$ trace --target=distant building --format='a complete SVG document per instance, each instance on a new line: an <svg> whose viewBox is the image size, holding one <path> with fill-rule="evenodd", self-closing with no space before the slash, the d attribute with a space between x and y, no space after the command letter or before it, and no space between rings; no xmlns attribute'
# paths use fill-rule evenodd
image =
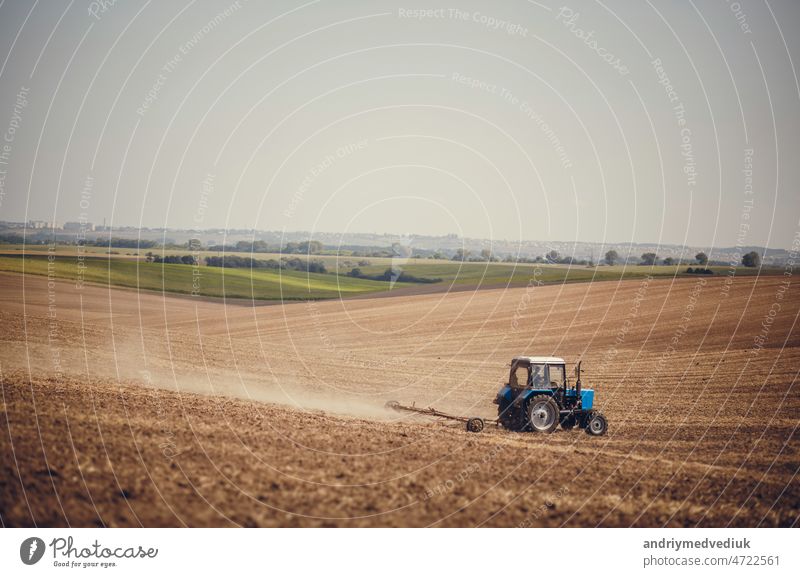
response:
<svg viewBox="0 0 800 577"><path fill-rule="evenodd" d="M53 228L54 223L51 223L47 221L39 220L29 220L27 227L33 229L38 229Z"/></svg>
<svg viewBox="0 0 800 577"><path fill-rule="evenodd" d="M88 231L94 231L95 229L93 223L87 222L69 221L71 222L65 222L63 226L63 230L68 231L81 231L79 230Z"/></svg>

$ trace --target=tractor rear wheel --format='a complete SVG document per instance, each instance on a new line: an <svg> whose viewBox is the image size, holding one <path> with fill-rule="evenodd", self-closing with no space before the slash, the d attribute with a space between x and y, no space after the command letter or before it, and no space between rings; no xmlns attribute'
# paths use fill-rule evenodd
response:
<svg viewBox="0 0 800 577"><path fill-rule="evenodd" d="M608 426L606 418L600 413L593 413L588 417L585 429L588 434L595 436L603 436L607 431Z"/></svg>
<svg viewBox="0 0 800 577"><path fill-rule="evenodd" d="M530 428L535 432L547 433L548 434L553 432L559 424L559 409L553 398L546 395L536 395L529 401L527 414Z"/></svg>
<svg viewBox="0 0 800 577"><path fill-rule="evenodd" d="M570 430L574 428L577 424L577 420L573 413L562 418L560 425L561 424L562 429L566 430Z"/></svg>
<svg viewBox="0 0 800 577"><path fill-rule="evenodd" d="M503 427L511 431L522 431L525 426L525 417L521 418L519 417L519 413L523 413L513 404L502 403L498 405L498 421Z"/></svg>

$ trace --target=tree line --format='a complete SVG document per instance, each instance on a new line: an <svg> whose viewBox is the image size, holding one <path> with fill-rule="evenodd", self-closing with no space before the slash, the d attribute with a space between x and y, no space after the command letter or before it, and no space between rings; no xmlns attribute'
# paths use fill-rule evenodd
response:
<svg viewBox="0 0 800 577"><path fill-rule="evenodd" d="M761 265L761 256L755 251L751 251L741 256L741 265L746 267L757 268ZM641 255L639 262L641 266L655 266L658 262L658 257L656 253L650 252L646 252ZM609 265L613 265L621 260L616 250L609 250L604 256L605 263ZM705 252L698 252L694 259L696 264L706 267L709 262L709 258ZM671 257L667 257L661 260L661 264L668 265L681 264L681 261ZM697 272L697 270L687 270L688 273Z"/></svg>
<svg viewBox="0 0 800 577"><path fill-rule="evenodd" d="M375 275L364 274L359 267L355 267L345 275L350 277L362 279L388 282L390 281L399 282L418 283L429 284L441 282L441 278L418 277L409 273L402 271L395 271L391 268L387 268L383 273Z"/></svg>
<svg viewBox="0 0 800 577"><path fill-rule="evenodd" d="M243 240L233 244L225 244L209 245L206 250L221 252L240 252L263 253L302 254L310 254L314 255L323 253L324 245L318 241L288 242L283 246L275 244L271 245L265 241L261 240L257 240L249 241Z"/></svg>
<svg viewBox="0 0 800 577"><path fill-rule="evenodd" d="M323 274L328 272L324 262L320 260L303 259L295 257L291 258L284 257L279 260L273 259L263 260L250 257L244 257L233 255L226 255L222 256L213 256L205 257L207 266L229 268L250 268L259 269L290 270L313 273L318 273Z"/></svg>
<svg viewBox="0 0 800 577"><path fill-rule="evenodd" d="M317 260L308 260L295 257L291 258L284 257L279 260L273 259L264 260L234 255L226 255L222 256L209 256L204 258L205 264L210 267L266 269L279 270L290 270L313 273L319 273L323 274L328 272L324 262ZM145 255L147 262L163 264L173 264L196 265L200 263L195 255L160 255L149 252Z"/></svg>

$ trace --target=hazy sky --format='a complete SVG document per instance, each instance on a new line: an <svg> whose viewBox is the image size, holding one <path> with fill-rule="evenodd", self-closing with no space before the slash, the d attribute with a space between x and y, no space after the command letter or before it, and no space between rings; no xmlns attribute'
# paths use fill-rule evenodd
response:
<svg viewBox="0 0 800 577"><path fill-rule="evenodd" d="M578 2L531 1L434 3L430 2L114 2L6 0L0 9L0 129L4 134L0 150L0 220L87 220L119 226L268 229L439 234L504 239L685 243L698 246L765 245L788 248L800 227L800 91L796 74L800 61L800 1Z"/></svg>

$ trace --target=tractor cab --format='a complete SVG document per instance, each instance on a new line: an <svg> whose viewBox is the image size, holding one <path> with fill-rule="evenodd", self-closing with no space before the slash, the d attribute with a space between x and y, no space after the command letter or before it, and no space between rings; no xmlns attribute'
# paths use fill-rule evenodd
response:
<svg viewBox="0 0 800 577"><path fill-rule="evenodd" d="M604 434L606 427L605 419L593 410L594 393L592 389L581 388L580 361L575 366L575 385L571 387L567 377L565 360L557 357L539 357L519 356L512 359L508 383L499 390L495 402L498 406L498 421L510 430L529 430L545 432L551 432L560 424L566 430L579 424L593 434ZM594 415L598 415L601 421L593 420ZM594 429L588 425L595 421Z"/></svg>
<svg viewBox="0 0 800 577"><path fill-rule="evenodd" d="M554 396L565 405L570 406L578 405L587 410L592 408L594 391L590 389L580 388L579 364L576 368L576 381L575 386L571 387L567 378L566 365L562 358L554 357L517 357L512 360L508 386L516 396L524 392L525 397L535 394L545 394Z"/></svg>
<svg viewBox="0 0 800 577"><path fill-rule="evenodd" d="M509 386L515 389L531 388L538 390L563 388L566 384L565 365L564 360L556 357L517 357L512 360L509 381Z"/></svg>

